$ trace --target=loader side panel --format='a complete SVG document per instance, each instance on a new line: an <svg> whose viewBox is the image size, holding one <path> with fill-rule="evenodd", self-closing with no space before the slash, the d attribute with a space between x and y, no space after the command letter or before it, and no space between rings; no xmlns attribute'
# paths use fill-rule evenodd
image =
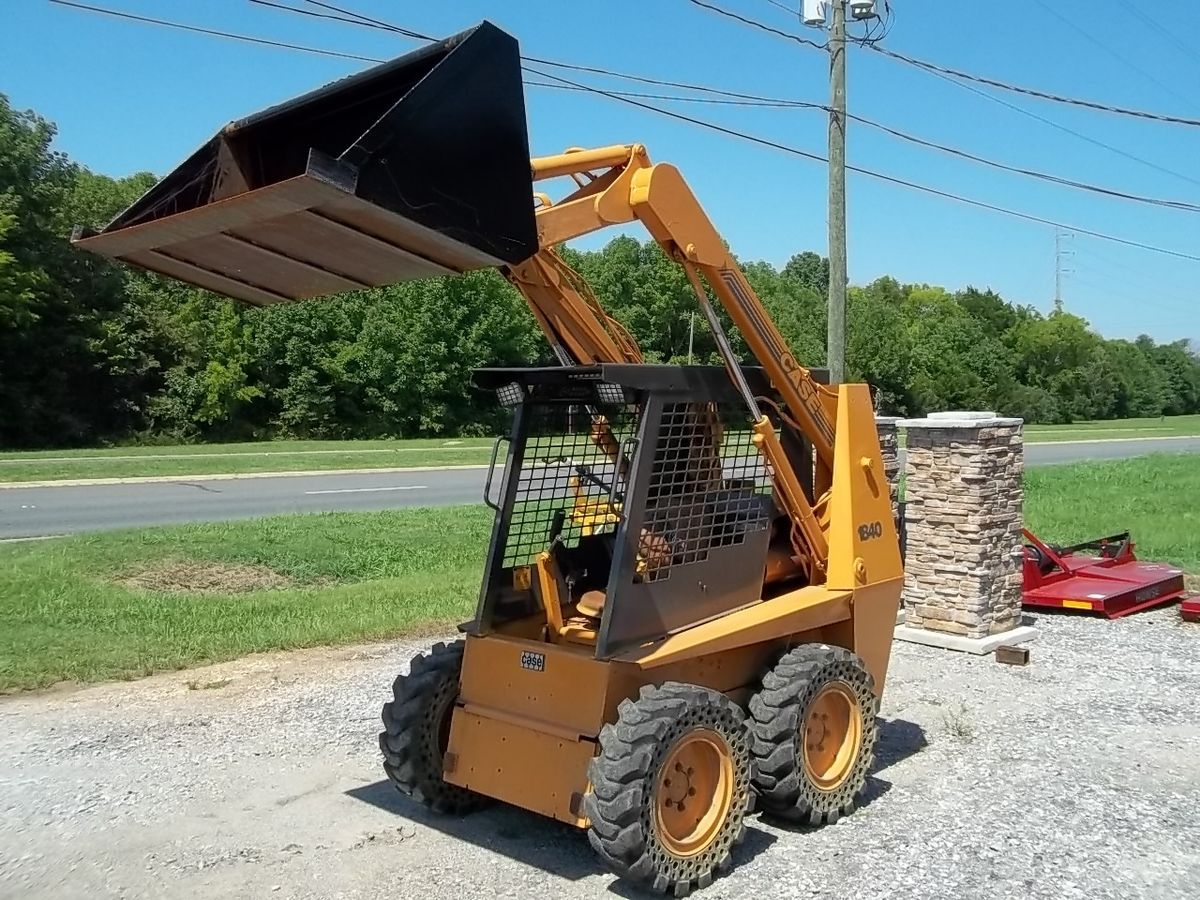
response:
<svg viewBox="0 0 1200 900"><path fill-rule="evenodd" d="M555 644L496 635L484 638L472 637L467 638L458 703L463 706L527 721L530 725L570 736L596 736L604 723L605 704L610 678L610 667L595 659L587 647Z"/></svg>
<svg viewBox="0 0 1200 900"><path fill-rule="evenodd" d="M596 752L596 741L546 733L516 722L500 719L459 708L454 713L444 771L446 781L496 799L578 826L587 825L581 811L581 799L588 786L587 764Z"/></svg>
<svg viewBox="0 0 1200 900"><path fill-rule="evenodd" d="M485 795L529 809L573 825L584 825L580 803L588 785L587 764L598 748L595 739L604 723L612 667L593 658L588 648L559 645L496 634L467 638L457 706L453 715L444 771L445 780Z"/></svg>

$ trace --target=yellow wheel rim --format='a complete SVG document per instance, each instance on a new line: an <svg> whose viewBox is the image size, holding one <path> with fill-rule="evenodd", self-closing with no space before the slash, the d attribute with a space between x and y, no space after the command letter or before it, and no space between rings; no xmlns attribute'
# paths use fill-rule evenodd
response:
<svg viewBox="0 0 1200 900"><path fill-rule="evenodd" d="M660 768L655 788L654 809L656 829L662 843L669 852L680 857L693 856L706 850L717 838L732 806L734 793L734 767L729 745L718 732L708 729L698 729L681 736L668 752Z"/></svg>
<svg viewBox="0 0 1200 900"><path fill-rule="evenodd" d="M860 704L857 695L849 685L841 681L828 683L814 696L806 711L802 731L803 763L809 779L822 791L834 791L850 777L858 757L862 739L862 720Z"/></svg>

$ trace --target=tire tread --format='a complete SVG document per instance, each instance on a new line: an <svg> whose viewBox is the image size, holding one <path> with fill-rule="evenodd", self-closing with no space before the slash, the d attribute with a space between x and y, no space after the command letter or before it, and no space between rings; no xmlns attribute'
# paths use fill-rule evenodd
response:
<svg viewBox="0 0 1200 900"><path fill-rule="evenodd" d="M854 810L874 757L877 729L878 699L874 690L874 680L859 657L845 648L823 644L803 644L788 651L762 680L762 689L750 699L748 725L752 736L751 749L756 765L755 785L762 810L783 820L812 825L832 824ZM836 791L823 792L806 777L797 742L805 706L822 684L837 680L848 682L858 695L863 716L862 742L852 775Z"/></svg>

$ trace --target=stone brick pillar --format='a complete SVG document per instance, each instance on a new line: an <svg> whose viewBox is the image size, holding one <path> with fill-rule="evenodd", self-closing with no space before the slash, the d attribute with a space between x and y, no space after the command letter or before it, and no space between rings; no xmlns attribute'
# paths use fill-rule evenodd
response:
<svg viewBox="0 0 1200 900"><path fill-rule="evenodd" d="M1023 442L1021 418L1000 418L989 412L947 412L899 422L906 429L905 496L906 559L905 592L906 623L897 633L897 637L983 653L1002 643L1031 639L1037 632L1021 627L1021 554Z"/></svg>
<svg viewBox="0 0 1200 900"><path fill-rule="evenodd" d="M900 419L896 417L877 416L875 420L885 476L889 486L893 518L899 530L899 485L900 471L898 449L898 423Z"/></svg>

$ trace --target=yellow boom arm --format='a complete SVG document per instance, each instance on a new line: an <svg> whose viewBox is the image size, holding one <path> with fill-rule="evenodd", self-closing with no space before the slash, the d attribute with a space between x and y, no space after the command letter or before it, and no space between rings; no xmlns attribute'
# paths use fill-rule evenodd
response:
<svg viewBox="0 0 1200 900"><path fill-rule="evenodd" d="M576 181L577 190L555 204L543 193L536 215L540 252L508 270L508 277L526 299L542 329L565 363L640 362L642 354L628 332L606 314L580 276L553 249L562 242L614 225L640 220L663 250L684 268L731 375L746 401L753 420L754 442L767 460L778 493L793 526L792 545L808 562L813 581L824 572L828 554L826 496L811 504L771 422L749 390L711 306L702 281L706 282L779 392L787 411L783 423L797 427L813 446L822 490L828 487L828 472L832 469L837 393L814 379L808 369L799 364L679 171L669 164L652 165L643 145L620 145L590 150L576 150L531 161L535 182L568 175Z"/></svg>

